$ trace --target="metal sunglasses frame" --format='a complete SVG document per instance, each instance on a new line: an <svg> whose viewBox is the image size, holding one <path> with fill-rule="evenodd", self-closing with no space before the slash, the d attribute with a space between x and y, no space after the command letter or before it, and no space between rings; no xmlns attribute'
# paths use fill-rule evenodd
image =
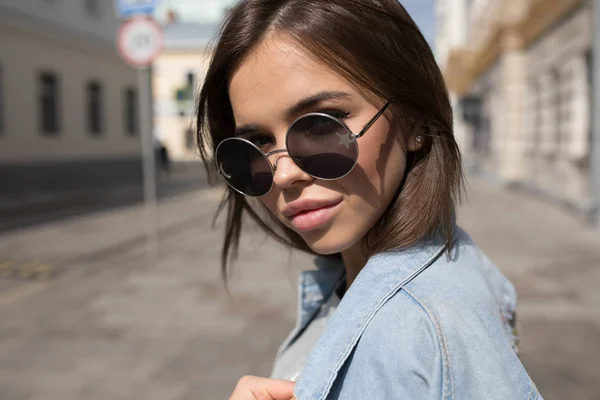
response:
<svg viewBox="0 0 600 400"><path fill-rule="evenodd" d="M292 127L299 121L308 117L315 116L328 118L336 122L345 128L349 134L351 142L355 142L359 138L363 136L387 109L392 104L389 100L378 112L373 118L364 125L360 132L354 134L350 129L343 121L328 114L322 113L308 113L301 116L292 122L286 132L285 148L271 151L266 153L253 143L247 139L236 137L227 138L220 142L215 151L215 161L217 172L226 178L226 183L235 191L245 196L252 197L261 197L266 195L271 191L274 184L274 175L276 171L278 159L274 165L269 158L274 154L285 153L289 155L288 144L289 133ZM220 147L225 143L232 140L241 141L246 143L253 147L263 156L270 167L272 176L271 185L266 193L259 195L250 195L239 190L227 181L232 178L221 167L223 162L219 162L217 156ZM359 151L358 144L355 152L357 153L352 166L347 173L339 177L333 178L322 178L311 174L307 172L295 163L291 155L290 158L298 168L313 178L323 180L335 180L343 178L352 172L357 163Z"/></svg>

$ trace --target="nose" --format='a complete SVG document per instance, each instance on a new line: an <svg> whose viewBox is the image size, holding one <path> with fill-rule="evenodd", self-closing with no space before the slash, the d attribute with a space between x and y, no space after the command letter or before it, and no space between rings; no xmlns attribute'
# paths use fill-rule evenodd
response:
<svg viewBox="0 0 600 400"><path fill-rule="evenodd" d="M305 172L296 165L288 154L281 154L276 158L274 165L275 167L273 180L275 185L276 185L282 189L290 188L296 185L309 182L313 179L310 175Z"/></svg>

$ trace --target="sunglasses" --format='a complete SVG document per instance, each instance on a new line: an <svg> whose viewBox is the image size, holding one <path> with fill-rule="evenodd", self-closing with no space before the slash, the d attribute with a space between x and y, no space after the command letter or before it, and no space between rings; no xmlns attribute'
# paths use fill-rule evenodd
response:
<svg viewBox="0 0 600 400"><path fill-rule="evenodd" d="M353 170L358 158L358 145L356 140L365 134L391 104L387 102L383 107L363 128L359 133L355 134L338 118L324 113L311 113L303 115L294 121L287 130L285 140L285 149L267 151L270 144L258 145L244 138L234 137L223 140L217 147L215 153L215 160L218 172L222 175L229 186L241 194L252 197L264 196L269 193L273 186L277 162L273 165L269 159L272 155L287 152L292 161L303 171L314 178L325 180L333 180L343 178Z"/></svg>

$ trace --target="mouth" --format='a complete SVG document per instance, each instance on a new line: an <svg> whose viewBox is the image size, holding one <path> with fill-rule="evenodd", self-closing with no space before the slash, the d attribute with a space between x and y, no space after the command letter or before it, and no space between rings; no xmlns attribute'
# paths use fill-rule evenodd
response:
<svg viewBox="0 0 600 400"><path fill-rule="evenodd" d="M336 201L312 206L308 206L300 211L292 214L287 217L295 230L300 231L308 231L316 229L328 223L336 214L343 200L338 200Z"/></svg>

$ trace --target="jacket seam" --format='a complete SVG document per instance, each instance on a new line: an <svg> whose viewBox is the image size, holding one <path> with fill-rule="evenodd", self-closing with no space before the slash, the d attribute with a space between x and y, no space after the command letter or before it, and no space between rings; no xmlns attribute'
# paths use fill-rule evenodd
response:
<svg viewBox="0 0 600 400"><path fill-rule="evenodd" d="M409 288L405 287L402 289L419 304L424 310L435 329L442 356L442 377L443 381L442 388L442 399L446 399L448 394L448 387L449 385L450 399L454 399L455 397L454 391L453 376L451 364L451 359L446 337L438 316L436 312L432 308L428 306L426 302L413 293Z"/></svg>
<svg viewBox="0 0 600 400"><path fill-rule="evenodd" d="M352 339L333 369L333 372L327 382L326 386L320 392L317 398L321 400L325 399L330 391L332 386L336 379L341 368L356 345L359 339L368 325L381 308L385 304L392 298L405 288L406 285L414 279L435 262L444 251L437 249L420 267L415 270L378 301L376 305L362 322L360 327Z"/></svg>
<svg viewBox="0 0 600 400"><path fill-rule="evenodd" d="M534 395L539 395L539 392L534 382L533 382L530 377L529 380L532 388L531 391L530 396L529 394L528 400L530 400L534 398Z"/></svg>

